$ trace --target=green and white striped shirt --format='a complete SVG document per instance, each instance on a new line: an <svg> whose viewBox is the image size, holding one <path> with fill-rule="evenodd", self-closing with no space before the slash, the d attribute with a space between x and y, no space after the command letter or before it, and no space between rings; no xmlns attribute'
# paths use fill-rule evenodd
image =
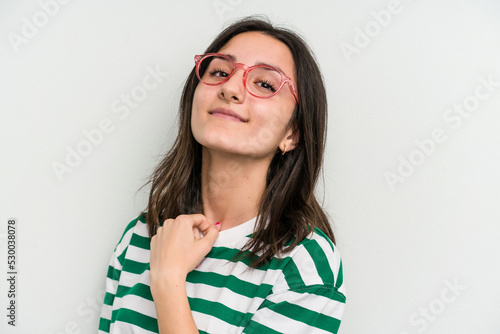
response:
<svg viewBox="0 0 500 334"><path fill-rule="evenodd" d="M186 290L194 320L200 333L261 333L297 333L312 334L337 333L345 307L345 295L341 260L336 247L318 228L281 259L275 258L266 266L255 269L249 267L248 259L236 262L230 260L245 244L252 233L256 221L255 217L245 223L221 232L213 247L199 267L187 275ZM112 256L106 279L106 293L103 304L99 326L99 333L158 333L157 317L150 289L149 272L150 244L145 217L141 215L128 225Z"/></svg>

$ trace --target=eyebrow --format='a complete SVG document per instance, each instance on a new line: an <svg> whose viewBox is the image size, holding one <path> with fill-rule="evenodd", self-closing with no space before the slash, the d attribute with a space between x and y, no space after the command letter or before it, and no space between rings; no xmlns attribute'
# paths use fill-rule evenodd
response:
<svg viewBox="0 0 500 334"><path fill-rule="evenodd" d="M254 65L264 65L273 67L277 69L286 75L284 71L282 69L275 65L259 61ZM224 53L224 55L225 55L230 58L233 62L237 62L235 56L231 54Z"/></svg>

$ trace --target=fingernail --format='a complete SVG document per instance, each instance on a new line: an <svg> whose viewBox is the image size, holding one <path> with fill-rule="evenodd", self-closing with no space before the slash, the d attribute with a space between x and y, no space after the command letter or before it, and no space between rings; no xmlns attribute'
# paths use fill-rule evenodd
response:
<svg viewBox="0 0 500 334"><path fill-rule="evenodd" d="M221 227L221 223L219 222L218 221L215 225L219 230L220 232Z"/></svg>

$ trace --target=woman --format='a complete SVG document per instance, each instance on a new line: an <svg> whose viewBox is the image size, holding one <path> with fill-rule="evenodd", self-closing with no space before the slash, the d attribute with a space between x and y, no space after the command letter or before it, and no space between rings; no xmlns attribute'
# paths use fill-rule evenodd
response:
<svg viewBox="0 0 500 334"><path fill-rule="evenodd" d="M326 95L320 72L307 46L296 34L284 29L279 29L260 19L246 18L226 28L202 54L195 57L195 67L188 77L181 99L179 132L173 147L156 169L150 180L151 190L147 210L128 225L112 257L107 277L107 290L99 326L100 332L141 333L337 333L345 304L341 262L330 225L313 192L321 168L326 130Z"/></svg>

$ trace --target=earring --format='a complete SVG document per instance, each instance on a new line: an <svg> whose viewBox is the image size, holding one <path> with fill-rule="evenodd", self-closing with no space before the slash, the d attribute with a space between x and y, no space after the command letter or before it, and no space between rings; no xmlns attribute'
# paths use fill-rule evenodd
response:
<svg viewBox="0 0 500 334"><path fill-rule="evenodd" d="M286 144L284 144L284 149L282 151L282 155L285 155L286 151Z"/></svg>

